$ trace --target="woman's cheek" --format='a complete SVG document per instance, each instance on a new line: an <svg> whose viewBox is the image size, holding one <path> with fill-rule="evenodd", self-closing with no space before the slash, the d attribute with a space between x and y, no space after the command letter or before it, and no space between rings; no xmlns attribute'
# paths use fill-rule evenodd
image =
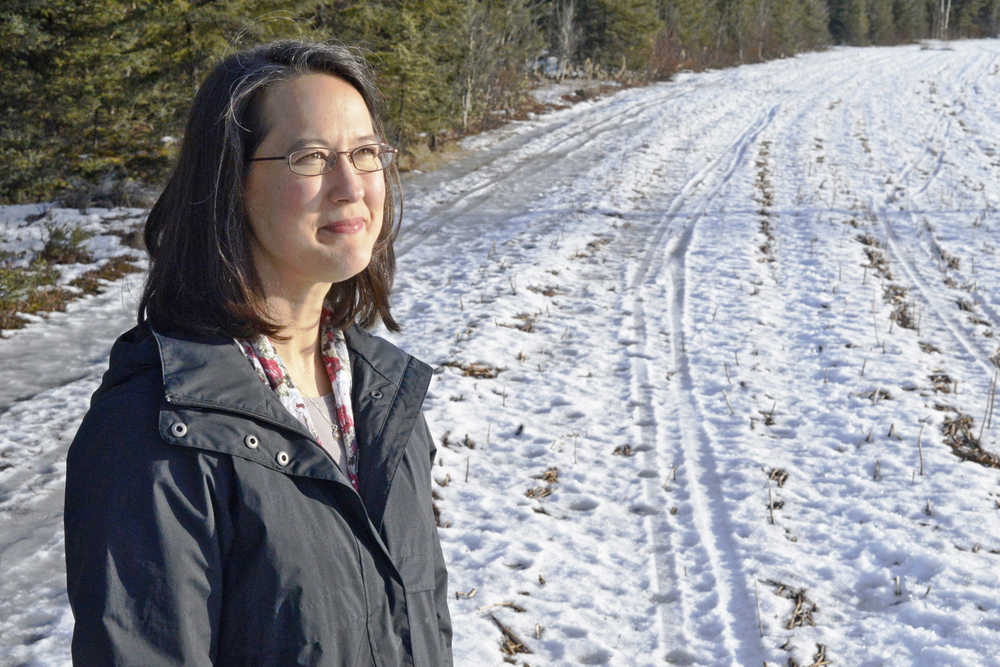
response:
<svg viewBox="0 0 1000 667"><path fill-rule="evenodd" d="M386 193L386 186L384 178L379 172L378 178L372 178L370 184L366 186L366 202L371 213L372 219L381 223L384 209L384 205Z"/></svg>
<svg viewBox="0 0 1000 667"><path fill-rule="evenodd" d="M300 178L290 183L286 183L283 187L280 199L284 211L289 212L306 212L314 201L320 196L319 189L313 181L317 181L321 179L306 179Z"/></svg>

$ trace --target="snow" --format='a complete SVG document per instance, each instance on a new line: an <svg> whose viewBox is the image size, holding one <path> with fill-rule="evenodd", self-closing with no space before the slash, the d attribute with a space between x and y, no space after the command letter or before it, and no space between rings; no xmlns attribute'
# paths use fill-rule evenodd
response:
<svg viewBox="0 0 1000 667"><path fill-rule="evenodd" d="M561 81L550 82L532 89L530 93L533 100L540 104L561 107L567 104L566 95L571 97L579 91L597 91L609 82L596 79L580 78L566 78Z"/></svg>
<svg viewBox="0 0 1000 667"><path fill-rule="evenodd" d="M1000 188L1000 106L1000 42L953 42L953 49L843 48L757 65L700 73L578 104L468 140L466 156L436 171L409 176L394 308L405 331L390 337L437 368L425 409L440 446L433 477L450 574L456 665L502 665L500 622L531 650L514 658L529 665L710 665L811 664L822 649L830 663L848 665L984 665L1000 656L1000 470L959 459L946 442L941 425L960 411L969 415L985 449L1000 455L1000 418L983 427L1000 338ZM66 665L71 627L62 568L61 508L65 450L99 380L113 336L131 325L138 277L0 339L0 523L0 664ZM0 213L10 225L37 209L9 208ZM499 371L493 379L462 374L470 364ZM902 305L909 307L911 329L889 318Z"/></svg>

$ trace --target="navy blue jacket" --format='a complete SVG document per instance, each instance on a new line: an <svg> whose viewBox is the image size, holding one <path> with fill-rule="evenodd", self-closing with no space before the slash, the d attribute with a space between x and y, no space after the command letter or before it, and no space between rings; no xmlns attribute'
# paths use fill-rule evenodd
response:
<svg viewBox="0 0 1000 667"><path fill-rule="evenodd" d="M359 446L360 494L300 422L287 412L231 340L172 337L138 327L121 336L112 349L110 365L68 453L65 513L68 592L76 623L71 647L76 665L365 665L435 667L452 664L446 574L431 503L430 476L435 447L420 411L431 369L385 341L353 327L346 332L353 376L352 400Z"/></svg>

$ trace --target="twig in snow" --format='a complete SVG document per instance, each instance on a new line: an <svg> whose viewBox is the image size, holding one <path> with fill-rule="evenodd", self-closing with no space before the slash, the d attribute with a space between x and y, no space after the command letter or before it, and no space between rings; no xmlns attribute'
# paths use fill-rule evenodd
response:
<svg viewBox="0 0 1000 667"><path fill-rule="evenodd" d="M754 582L755 586L755 594L756 610L760 636L763 637L764 633L760 611L759 599L758 584L756 578Z"/></svg>
<svg viewBox="0 0 1000 667"><path fill-rule="evenodd" d="M771 486L769 481L768 486L768 495L769 499L768 503L769 517L769 522L772 526L775 524L774 513L773 511L774 507L773 494Z"/></svg>
<svg viewBox="0 0 1000 667"><path fill-rule="evenodd" d="M491 613L489 617L502 633L501 652L507 655L512 656L521 653L532 653L509 627L504 625Z"/></svg>
<svg viewBox="0 0 1000 667"><path fill-rule="evenodd" d="M924 461L922 447L922 437L926 424L922 424L918 438L918 445L919 463L920 465L919 470L919 474L924 477Z"/></svg>
<svg viewBox="0 0 1000 667"><path fill-rule="evenodd" d="M979 439L982 442L983 435L988 421L991 421L994 402L997 390L998 379L998 375L1000 375L1000 368L994 374L988 392L988 397L983 419L982 418Z"/></svg>

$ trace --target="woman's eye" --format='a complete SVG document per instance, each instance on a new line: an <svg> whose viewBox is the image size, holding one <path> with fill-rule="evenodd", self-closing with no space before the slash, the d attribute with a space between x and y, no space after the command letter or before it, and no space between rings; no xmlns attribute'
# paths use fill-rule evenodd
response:
<svg viewBox="0 0 1000 667"><path fill-rule="evenodd" d="M326 162L326 153L322 151L309 151L311 152L296 155L293 160L296 164L304 164Z"/></svg>

